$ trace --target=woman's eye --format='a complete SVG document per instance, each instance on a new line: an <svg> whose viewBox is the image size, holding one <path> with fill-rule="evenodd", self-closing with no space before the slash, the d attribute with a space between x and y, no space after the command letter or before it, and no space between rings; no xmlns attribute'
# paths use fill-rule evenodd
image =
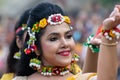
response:
<svg viewBox="0 0 120 80"><path fill-rule="evenodd" d="M66 36L67 39L71 39L72 38L72 34Z"/></svg>
<svg viewBox="0 0 120 80"><path fill-rule="evenodd" d="M52 37L54 38L50 38L50 41L55 41L59 38L56 37Z"/></svg>

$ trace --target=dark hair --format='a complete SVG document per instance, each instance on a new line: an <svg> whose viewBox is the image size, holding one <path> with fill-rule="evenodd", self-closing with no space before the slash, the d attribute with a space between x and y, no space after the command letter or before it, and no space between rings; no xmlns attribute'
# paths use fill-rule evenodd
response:
<svg viewBox="0 0 120 80"><path fill-rule="evenodd" d="M40 22L38 21L44 18L48 19L48 18L51 14L55 14L59 13L63 15L65 15L65 14L61 8L57 5L49 3L41 3L39 4L33 8L30 12L29 19L28 18L27 27L28 25L31 29L33 25L37 22ZM28 76L37 71L34 70L30 67L29 66L30 59L37 57L36 56L36 54L34 53L30 53L32 54L26 55L25 53L21 55L21 57L20 61L17 75L20 76ZM46 28L42 29L37 33L35 35L36 39L35 44L36 45L38 50L40 51L38 52L42 53L41 45L40 40L41 37L44 33L45 29ZM28 41L28 39L25 40ZM26 41L25 43L27 43ZM43 54L39 54L41 55Z"/></svg>
<svg viewBox="0 0 120 80"><path fill-rule="evenodd" d="M22 30L16 33L15 33L18 28L22 27L22 24L26 24L29 16L29 12L30 10L31 9L27 10L23 13L18 21L15 26L14 35L15 35L11 44L9 48L9 53L7 59L7 73L16 73L16 69L15 68L18 61L18 60L13 58L14 54L19 51L19 49L16 43L16 36L19 36L19 38L22 42L23 39L23 36L25 31L22 31Z"/></svg>

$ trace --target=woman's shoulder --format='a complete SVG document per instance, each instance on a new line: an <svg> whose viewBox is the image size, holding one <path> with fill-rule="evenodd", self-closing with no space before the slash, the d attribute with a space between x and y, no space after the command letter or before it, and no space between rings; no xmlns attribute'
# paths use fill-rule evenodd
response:
<svg viewBox="0 0 120 80"><path fill-rule="evenodd" d="M26 76L17 76L12 79L13 80L28 80L28 77Z"/></svg>
<svg viewBox="0 0 120 80"><path fill-rule="evenodd" d="M72 76L67 79L68 80L97 80L97 74L95 73L85 73L83 74L79 73L76 75Z"/></svg>
<svg viewBox="0 0 120 80"><path fill-rule="evenodd" d="M4 74L3 74L0 80L12 80L13 76L14 78L14 73L6 73Z"/></svg>

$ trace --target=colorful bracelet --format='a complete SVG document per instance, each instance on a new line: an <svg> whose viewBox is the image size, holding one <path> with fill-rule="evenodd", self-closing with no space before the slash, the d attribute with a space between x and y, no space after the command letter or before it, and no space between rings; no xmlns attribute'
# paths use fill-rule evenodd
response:
<svg viewBox="0 0 120 80"><path fill-rule="evenodd" d="M85 41L84 44L84 45L89 47L92 51L94 53L98 53L99 51L99 46L91 44L90 41L93 39L94 35L90 35L87 39L86 43Z"/></svg>
<svg viewBox="0 0 120 80"><path fill-rule="evenodd" d="M120 29L116 27L117 28L115 28L108 30L102 30L102 33L105 38L109 40L112 40L114 38L119 39L120 37Z"/></svg>

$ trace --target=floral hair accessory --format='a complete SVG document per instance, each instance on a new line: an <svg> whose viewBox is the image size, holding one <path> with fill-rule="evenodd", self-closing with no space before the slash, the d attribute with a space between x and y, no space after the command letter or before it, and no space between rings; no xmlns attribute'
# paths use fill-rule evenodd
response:
<svg viewBox="0 0 120 80"><path fill-rule="evenodd" d="M18 33L21 31L23 31L27 29L27 28L26 24L22 24L22 27L19 27L16 31L15 33L17 34Z"/></svg>
<svg viewBox="0 0 120 80"><path fill-rule="evenodd" d="M45 27L49 24L50 25L57 25L62 23L65 22L69 24L71 23L70 18L67 16L63 16L60 14L54 14L50 16L49 15L48 19L44 18L42 19L38 22L35 22L37 23L33 25L32 30L34 32L39 32L39 30Z"/></svg>
<svg viewBox="0 0 120 80"><path fill-rule="evenodd" d="M22 30L26 30L27 28L27 24L22 24Z"/></svg>
<svg viewBox="0 0 120 80"><path fill-rule="evenodd" d="M50 16L49 15L47 22L51 25L55 25L60 24L65 21L68 20L68 19L65 15L65 17L60 14L54 14ZM68 22L71 20L67 21ZM66 19L67 20L65 20L65 19Z"/></svg>
<svg viewBox="0 0 120 80"><path fill-rule="evenodd" d="M29 54L34 51L35 51L36 47L34 43L35 43L36 40L35 33L40 31L40 30L44 28L48 25L58 25L63 23L64 22L68 23L69 25L71 23L70 18L67 16L63 16L60 14L53 14L49 16L48 19L44 18L40 20L40 21L35 23L32 28L31 30L29 26L27 29L28 29L28 33L30 37L29 41L27 42L28 46L29 47L24 50L25 54Z"/></svg>
<svg viewBox="0 0 120 80"><path fill-rule="evenodd" d="M34 44L36 40L35 36L35 32L32 32L29 26L28 28L28 33L30 37L31 38L27 41L28 47L29 48L27 48L23 51L27 54L31 54L30 53L36 50L36 48L35 44Z"/></svg>

